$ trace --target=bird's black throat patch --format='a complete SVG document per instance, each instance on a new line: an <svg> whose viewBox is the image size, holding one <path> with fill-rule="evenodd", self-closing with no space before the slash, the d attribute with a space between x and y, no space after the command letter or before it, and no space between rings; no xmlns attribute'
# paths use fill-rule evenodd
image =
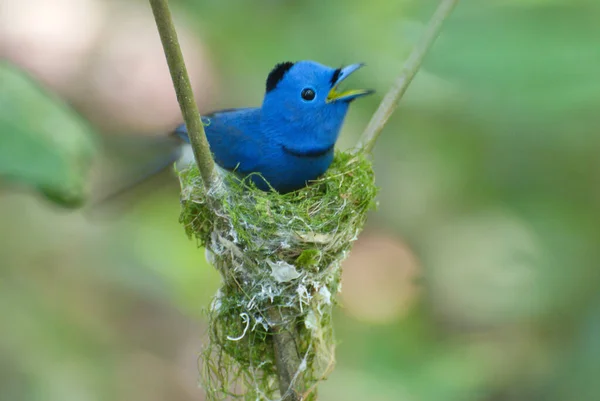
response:
<svg viewBox="0 0 600 401"><path fill-rule="evenodd" d="M289 61L287 62L283 62L276 65L269 74L267 78L266 85L266 91L267 93L274 89L277 85L282 79L287 71L295 64Z"/></svg>
<svg viewBox="0 0 600 401"><path fill-rule="evenodd" d="M329 146L324 148L301 151L295 150L282 144L282 148L285 153L301 158L316 158L321 157L327 154L333 150L334 145Z"/></svg>

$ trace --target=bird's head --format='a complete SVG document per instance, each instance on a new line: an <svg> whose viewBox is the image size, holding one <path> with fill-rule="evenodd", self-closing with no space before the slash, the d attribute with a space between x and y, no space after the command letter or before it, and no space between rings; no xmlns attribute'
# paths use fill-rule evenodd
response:
<svg viewBox="0 0 600 401"><path fill-rule="evenodd" d="M263 119L279 144L294 153L317 154L333 148L350 103L357 98L373 93L373 90L350 90L340 91L338 85L364 64L354 64L336 69L311 61L300 61L295 63L287 62L276 65L267 78L265 95L262 107Z"/></svg>

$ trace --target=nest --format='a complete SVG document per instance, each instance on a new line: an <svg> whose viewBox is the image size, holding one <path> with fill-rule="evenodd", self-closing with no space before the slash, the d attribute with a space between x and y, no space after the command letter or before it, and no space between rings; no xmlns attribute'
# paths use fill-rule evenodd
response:
<svg viewBox="0 0 600 401"><path fill-rule="evenodd" d="M271 400L279 398L277 363L273 343L273 326L285 327L292 333L300 363L293 379L302 381L304 388L310 389L327 376L334 364L334 341L331 314L340 288L341 264L366 221L367 212L375 206L376 188L371 164L364 154L336 153L333 163L325 175L305 188L288 194L259 191L247 180L228 173L224 178L224 187L213 189L209 194L204 191L200 175L195 165L179 172L182 190L182 209L180 219L190 237L197 239L200 246L205 247L208 259L222 275L223 282L208 312L210 341L202 355L202 379L209 401L229 398L251 400Z"/></svg>

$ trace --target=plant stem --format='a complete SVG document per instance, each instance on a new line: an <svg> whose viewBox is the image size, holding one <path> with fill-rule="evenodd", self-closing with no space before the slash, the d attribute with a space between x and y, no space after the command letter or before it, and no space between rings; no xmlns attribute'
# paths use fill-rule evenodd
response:
<svg viewBox="0 0 600 401"><path fill-rule="evenodd" d="M155 19L176 93L178 102L185 121L195 158L206 190L211 187L215 178L214 169L214 163L195 100L179 42L168 4L168 0L149 0Z"/></svg>
<svg viewBox="0 0 600 401"><path fill-rule="evenodd" d="M441 0L440 4L428 24L423 36L410 55L408 59L405 63L401 72L383 99L362 135L357 146L358 149L362 149L367 152L371 152L374 145L382 130L409 86L420 67L427 53L433 44L439 33L443 23L449 16L459 0Z"/></svg>
<svg viewBox="0 0 600 401"><path fill-rule="evenodd" d="M269 312L269 320L272 325L273 341L274 350L279 381L280 392L282 401L302 401L303 397L304 387L301 376L297 374L300 368L301 361L296 346L297 332L293 323L285 323L284 315L274 306Z"/></svg>

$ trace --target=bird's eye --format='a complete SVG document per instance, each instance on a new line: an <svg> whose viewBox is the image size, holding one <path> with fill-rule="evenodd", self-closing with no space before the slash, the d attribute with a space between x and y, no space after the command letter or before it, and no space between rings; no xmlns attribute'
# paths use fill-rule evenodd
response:
<svg viewBox="0 0 600 401"><path fill-rule="evenodd" d="M301 96L304 100L311 101L315 98L316 95L314 90L310 88L306 88L302 90L301 95Z"/></svg>

